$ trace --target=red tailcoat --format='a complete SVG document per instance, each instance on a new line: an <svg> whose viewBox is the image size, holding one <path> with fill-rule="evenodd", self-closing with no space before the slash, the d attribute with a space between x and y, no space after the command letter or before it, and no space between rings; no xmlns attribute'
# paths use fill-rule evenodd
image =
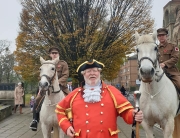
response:
<svg viewBox="0 0 180 138"><path fill-rule="evenodd" d="M83 94L83 88L81 87L76 89L67 96L61 101L58 104L55 111L57 114L58 121L60 126L66 134L67 129L72 125L74 129L76 133L75 132L75 137L78 138L118 138L118 134L117 133L121 131L117 129L117 123L116 125L117 117L117 116L121 116L124 120L126 123L131 124L133 123L133 114L132 116L133 107L130 103L121 93L121 92L114 87L110 85L106 85L105 83L102 83L101 102L91 103L84 102L84 100L82 96ZM73 120L73 124L71 124L66 114L67 109L71 109L72 111Z"/></svg>

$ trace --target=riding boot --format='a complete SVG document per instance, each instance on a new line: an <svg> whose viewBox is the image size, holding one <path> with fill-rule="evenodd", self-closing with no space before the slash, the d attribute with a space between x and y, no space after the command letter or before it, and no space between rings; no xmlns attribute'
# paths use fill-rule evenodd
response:
<svg viewBox="0 0 180 138"><path fill-rule="evenodd" d="M22 112L22 106L20 106L20 114L24 114Z"/></svg>

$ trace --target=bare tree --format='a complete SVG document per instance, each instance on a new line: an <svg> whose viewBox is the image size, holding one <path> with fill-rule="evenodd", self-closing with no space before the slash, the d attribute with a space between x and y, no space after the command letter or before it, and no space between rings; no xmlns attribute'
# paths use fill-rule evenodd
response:
<svg viewBox="0 0 180 138"><path fill-rule="evenodd" d="M6 50L2 56L1 54L0 61L0 82L5 82L9 83L14 81L15 73L13 69L14 65L14 54L12 54L8 49L7 52Z"/></svg>
<svg viewBox="0 0 180 138"><path fill-rule="evenodd" d="M0 54L4 53L3 52L8 50L11 43L10 41L6 40L0 40Z"/></svg>

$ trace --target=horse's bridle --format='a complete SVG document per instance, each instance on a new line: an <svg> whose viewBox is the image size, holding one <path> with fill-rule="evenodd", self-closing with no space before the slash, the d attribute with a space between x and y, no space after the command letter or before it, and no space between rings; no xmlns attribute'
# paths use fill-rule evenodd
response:
<svg viewBox="0 0 180 138"><path fill-rule="evenodd" d="M156 46L156 50L155 48L156 52L156 58L154 62L150 57L142 57L139 61L138 58L138 49L136 49L137 53L138 67L139 69L141 66L141 61L145 59L149 59L148 60L152 62L150 63L152 63L154 68L156 69L157 67L157 65L159 58L160 55L158 51L158 46L155 42ZM159 82L164 74L164 69L163 72L161 75L158 75L158 72L160 71L156 71L155 75L156 77L157 75L158 79L154 79L158 82ZM160 63L159 66L160 68Z"/></svg>
<svg viewBox="0 0 180 138"><path fill-rule="evenodd" d="M147 59L151 61L153 65L153 66L156 70L157 66L157 64L158 58L156 58L154 62L151 58L147 57L143 57L139 60L138 61L138 65L140 69L141 65L141 61L145 59Z"/></svg>
<svg viewBox="0 0 180 138"><path fill-rule="evenodd" d="M55 68L55 72L53 76L51 77L47 76L49 75L44 74L39 77L42 78L43 76L46 77L46 78L48 81L50 85L48 87L48 96L50 93L50 88L52 88L52 93L59 93L60 91L61 90L55 91L54 90L54 86L53 88L52 83L56 74L56 70ZM41 65L46 64L51 64L56 65L52 63L44 63Z"/></svg>
<svg viewBox="0 0 180 138"><path fill-rule="evenodd" d="M147 59L151 61L153 65L153 66L156 70L157 66L157 62L159 59L158 45L155 43L154 43L156 46L155 51L156 49L156 58L154 62L151 58L147 57L143 57L139 60L138 61L138 66L140 69L141 65L141 61L145 59ZM137 53L137 60L138 58L138 52L139 52L138 48L136 49Z"/></svg>

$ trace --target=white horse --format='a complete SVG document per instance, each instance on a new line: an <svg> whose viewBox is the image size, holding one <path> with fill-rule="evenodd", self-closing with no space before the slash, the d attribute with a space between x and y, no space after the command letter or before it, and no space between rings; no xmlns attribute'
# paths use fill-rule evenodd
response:
<svg viewBox="0 0 180 138"><path fill-rule="evenodd" d="M139 74L141 78L141 83L140 88L139 90L141 94L140 101L140 109L143 111L144 117L142 124L143 127L146 133L146 137L149 138L154 138L153 135L153 127L155 123L158 123L161 127L163 131L164 138L172 138L174 129L174 117L176 116L179 104L179 101L177 93L174 85L171 81L165 74L163 70L160 66L158 60L159 53L158 52L158 48L155 42L156 42L156 31L155 33L154 31L152 35L144 35L140 36L136 31L135 36L137 45L136 49L137 51L139 70ZM180 134L177 136L174 135L174 138L180 138Z"/></svg>
<svg viewBox="0 0 180 138"><path fill-rule="evenodd" d="M58 124L58 121L56 116L55 109L56 104L60 101L65 97L63 93L60 89L58 81L58 75L57 77L56 67L55 67L58 62L58 58L54 60L49 60L45 61L41 56L40 59L42 65L40 68L40 75L41 79L39 83L40 90L43 92L45 91L46 92L44 101L41 108L40 115L41 127L43 135L44 138L50 138L51 136L51 134L52 126L54 131L53 136L55 138L64 138L64 133L60 128Z"/></svg>

